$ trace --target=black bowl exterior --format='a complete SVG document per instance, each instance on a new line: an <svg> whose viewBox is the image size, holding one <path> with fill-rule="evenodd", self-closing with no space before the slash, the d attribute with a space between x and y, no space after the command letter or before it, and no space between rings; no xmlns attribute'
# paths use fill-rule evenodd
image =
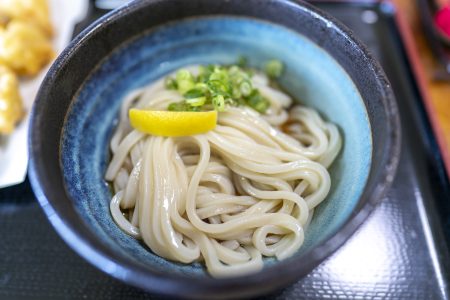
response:
<svg viewBox="0 0 450 300"><path fill-rule="evenodd" d="M393 180L399 159L400 147L400 125L395 100L389 83L379 65L370 55L365 47L342 25L331 17L304 2L283 0L190 0L146 0L134 2L103 17L79 35L55 62L44 80L33 108L30 126L29 141L30 162L29 175L35 194L52 224L66 242L83 257L105 272L128 283L155 293L181 297L216 298L248 297L263 294L291 283L305 275L336 250L347 240L381 200ZM83 83L95 67L117 47L152 27L183 18L209 15L232 15L262 19L285 26L308 37L337 60L353 80L366 105L372 130L374 152L368 182L357 206L350 217L335 235L311 251L302 256L302 261L297 263L293 257L270 267L270 272L261 272L242 278L217 279L209 278L199 279L161 273L151 269L111 250L97 240L96 236L85 224L77 213L65 191L59 161L60 140L65 117L72 100Z"/></svg>

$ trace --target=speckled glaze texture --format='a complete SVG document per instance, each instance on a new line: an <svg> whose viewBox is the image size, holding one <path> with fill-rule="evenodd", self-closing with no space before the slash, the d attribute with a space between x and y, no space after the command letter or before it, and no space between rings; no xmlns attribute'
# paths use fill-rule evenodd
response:
<svg viewBox="0 0 450 300"><path fill-rule="evenodd" d="M286 1L200 1L182 1L168 0L135 2L105 17L81 34L58 59L45 79L33 111L30 135L30 179L37 197L52 223L68 244L89 261L107 273L127 282L154 292L170 295L211 298L257 295L285 285L308 272L341 245L354 231L379 201L392 180L398 160L399 140L398 120L395 103L387 81L379 67L350 33L307 5ZM249 276L243 281L238 278L219 280L210 278L200 264L186 265L170 262L151 253L146 246L123 233L113 222L108 209L111 192L103 179L109 156L109 142L123 96L133 89L143 86L182 66L201 63L232 63L241 55L248 57L250 65L257 67L268 59L277 58L286 63L286 72L281 79L282 86L302 103L315 108L328 120L337 123L344 138L343 150L331 169L333 184L329 197L317 210L312 223L306 234L305 244L295 256L283 262L270 261L263 272Z"/></svg>

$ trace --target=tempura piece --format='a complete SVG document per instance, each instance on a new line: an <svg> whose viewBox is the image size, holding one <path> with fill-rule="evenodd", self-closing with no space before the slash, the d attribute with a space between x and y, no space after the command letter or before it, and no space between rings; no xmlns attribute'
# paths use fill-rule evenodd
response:
<svg viewBox="0 0 450 300"><path fill-rule="evenodd" d="M51 43L40 29L28 23L18 20L11 20L4 29L0 29L0 64L6 65L19 75L32 76L36 74L55 56Z"/></svg>
<svg viewBox="0 0 450 300"><path fill-rule="evenodd" d="M50 20L49 8L48 5L47 0L0 0L0 22L5 24L13 19L18 20L32 24L39 27L48 37L52 36L53 32L52 26Z"/></svg>
<svg viewBox="0 0 450 300"><path fill-rule="evenodd" d="M0 134L10 134L14 129L16 124L20 121L24 114L22 103L19 92L19 84L18 80L16 76L11 70L4 66L0 64Z"/></svg>

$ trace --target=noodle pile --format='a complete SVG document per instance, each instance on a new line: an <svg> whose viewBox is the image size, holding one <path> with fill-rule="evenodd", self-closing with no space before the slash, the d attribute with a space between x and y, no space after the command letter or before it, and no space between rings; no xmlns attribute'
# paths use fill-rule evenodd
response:
<svg viewBox="0 0 450 300"><path fill-rule="evenodd" d="M167 259L184 263L203 261L209 273L215 277L235 276L260 270L263 266L263 256L273 256L281 260L294 254L303 243L305 230L312 218L314 208L324 200L330 190L330 177L327 169L336 157L341 147L341 139L336 126L324 121L315 110L298 105L286 110L293 103L289 96L271 87L265 75L258 73L252 77L252 83L270 102L270 107L264 116L247 107L228 107L226 111L219 114L217 127L208 133L194 136L173 138L147 135L131 128L127 117L128 111L132 107L155 110L166 110L170 102L183 100L178 92L165 89L163 79L128 95L122 104L120 121L111 141L112 159L106 173L106 179L112 183L115 193L110 205L111 213L118 226L129 235L142 240L156 254Z"/></svg>

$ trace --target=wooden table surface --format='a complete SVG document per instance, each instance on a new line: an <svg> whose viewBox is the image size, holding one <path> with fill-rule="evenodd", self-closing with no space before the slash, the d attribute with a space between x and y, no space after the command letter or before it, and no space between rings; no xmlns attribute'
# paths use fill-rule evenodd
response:
<svg viewBox="0 0 450 300"><path fill-rule="evenodd" d="M425 89L425 96L428 96L428 113L435 116L435 120L434 124L435 134L440 136L438 139L441 145L441 151L446 152L443 153L444 159L447 159L447 174L450 176L450 96L450 81L446 82L438 82L433 79L434 70L437 63L432 54L423 32L420 18L415 0L392 0L395 4L403 17L404 22L412 34L411 36L419 65L423 75L423 86Z"/></svg>

